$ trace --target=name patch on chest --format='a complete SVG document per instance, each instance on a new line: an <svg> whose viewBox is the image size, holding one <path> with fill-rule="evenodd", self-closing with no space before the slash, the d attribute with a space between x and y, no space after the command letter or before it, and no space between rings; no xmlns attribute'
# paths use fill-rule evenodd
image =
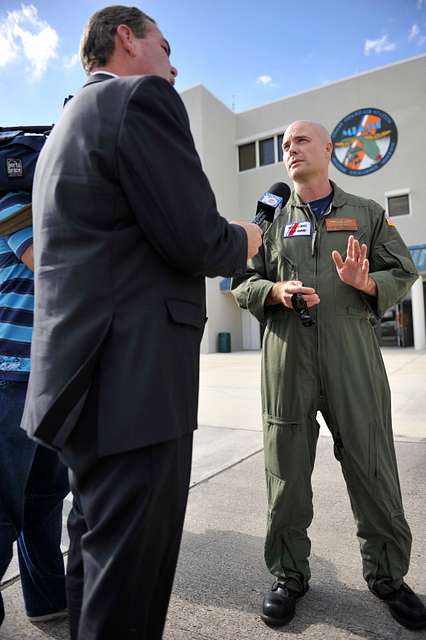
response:
<svg viewBox="0 0 426 640"><path fill-rule="evenodd" d="M326 228L328 232L339 231L358 231L358 220L355 218L326 218L325 223Z"/></svg>
<svg viewBox="0 0 426 640"><path fill-rule="evenodd" d="M286 224L283 231L283 237L287 238L297 236L311 236L311 223L308 221L304 221L302 222L298 222Z"/></svg>

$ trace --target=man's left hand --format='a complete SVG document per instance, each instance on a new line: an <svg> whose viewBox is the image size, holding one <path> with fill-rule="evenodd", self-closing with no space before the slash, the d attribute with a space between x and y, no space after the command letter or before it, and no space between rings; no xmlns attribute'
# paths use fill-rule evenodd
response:
<svg viewBox="0 0 426 640"><path fill-rule="evenodd" d="M335 264L340 279L345 283L369 295L376 295L377 291L376 284L369 276L369 262L367 258L367 244L360 245L357 239L352 235L348 238L347 255L344 262L340 254L336 249L332 253L332 258Z"/></svg>

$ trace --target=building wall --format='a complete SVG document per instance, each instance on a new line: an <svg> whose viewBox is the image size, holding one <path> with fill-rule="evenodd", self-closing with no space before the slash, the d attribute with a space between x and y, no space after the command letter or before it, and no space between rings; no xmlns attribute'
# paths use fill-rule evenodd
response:
<svg viewBox="0 0 426 640"><path fill-rule="evenodd" d="M197 86L182 93L181 95L190 116L191 127L196 147L201 159L204 171L208 177L216 197L218 210L228 220L240 218L239 209L237 171L235 158L236 120L235 114L231 111L202 86ZM220 278L207 278L206 282L207 292L207 307L208 321L202 343L202 352L217 352L217 337L220 332L231 332L232 350L242 350L242 328L239 309L231 293L223 293L219 288Z"/></svg>
<svg viewBox="0 0 426 640"><path fill-rule="evenodd" d="M237 149L239 144L281 132L295 119L306 119L320 122L331 132L340 120L351 112L361 108L372 107L382 109L392 117L398 129L398 144L392 157L381 169L368 175L354 177L345 175L331 165L330 176L345 190L375 200L385 206L385 193L401 189L410 188L412 215L395 218L397 227L407 244L426 243L426 179L425 168L426 130L424 123L426 112L426 55L406 61L391 65L267 104L260 107L236 114L231 111L202 86L187 90L181 94L189 113L192 131L203 165L217 198L219 211L227 218L249 220L253 218L257 200L273 183L281 180L291 183L281 162L239 173ZM242 347L241 315L229 294L220 293L217 280L209 280L207 286L209 322L203 344L203 351L215 351L218 331L231 332L233 351Z"/></svg>
<svg viewBox="0 0 426 640"><path fill-rule="evenodd" d="M321 122L330 132L343 117L359 108L374 107L386 111L394 120L398 129L398 142L395 152L389 162L376 172L363 176L347 176L331 166L329 176L345 190L375 200L385 206L385 192L406 188L411 190L412 215L398 217L395 221L400 232L407 244L426 242L426 181L425 177L426 151L426 128L424 124L426 112L426 55L341 81L238 114L237 119L237 140L247 140L261 137L264 131L283 129L295 119L306 119ZM275 164L243 172L238 175L241 213L250 210L259 195L275 181L282 180L291 183L282 165Z"/></svg>

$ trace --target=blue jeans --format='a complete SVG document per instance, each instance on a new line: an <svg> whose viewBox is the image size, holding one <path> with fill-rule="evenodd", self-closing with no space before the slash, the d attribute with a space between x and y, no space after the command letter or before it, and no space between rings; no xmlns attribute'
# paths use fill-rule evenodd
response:
<svg viewBox="0 0 426 640"><path fill-rule="evenodd" d="M69 491L67 470L60 461L56 452L43 447L28 438L20 426L27 387L26 382L0 380L0 581L4 575L12 558L14 540L18 541L18 555L22 586L26 610L29 616L45 615L66 608L64 565L60 545L61 540L63 499ZM0 593L0 615L3 608Z"/></svg>

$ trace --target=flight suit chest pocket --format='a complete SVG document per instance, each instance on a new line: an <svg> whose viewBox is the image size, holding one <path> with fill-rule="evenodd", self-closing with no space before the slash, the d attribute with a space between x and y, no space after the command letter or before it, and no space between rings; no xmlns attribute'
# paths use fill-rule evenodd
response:
<svg viewBox="0 0 426 640"><path fill-rule="evenodd" d="M368 256L368 237L367 230L362 227L354 231L339 231L328 233L327 238L328 242L327 250L334 273L334 295L335 311L336 315L341 315L349 317L364 318L368 318L369 314L369 310L364 297L358 290L353 287L342 282L339 276L335 265L331 258L331 254L333 250L338 250L344 262L347 257L347 250L348 240L351 234L357 239L360 245L367 244L367 258Z"/></svg>
<svg viewBox="0 0 426 640"><path fill-rule="evenodd" d="M347 256L347 247L349 238L352 234L356 238L361 246L363 243L367 244L367 258L369 249L368 242L368 233L366 227L360 227L354 231L334 231L332 232L328 231L324 228L322 232L325 242L324 242L326 250L330 256L333 250L337 250L341 255L343 260L345 260Z"/></svg>
<svg viewBox="0 0 426 640"><path fill-rule="evenodd" d="M289 257L283 248L273 247L269 249L269 259L266 260L267 270L267 278L275 282L292 280L297 279L297 270L296 263L292 257Z"/></svg>

